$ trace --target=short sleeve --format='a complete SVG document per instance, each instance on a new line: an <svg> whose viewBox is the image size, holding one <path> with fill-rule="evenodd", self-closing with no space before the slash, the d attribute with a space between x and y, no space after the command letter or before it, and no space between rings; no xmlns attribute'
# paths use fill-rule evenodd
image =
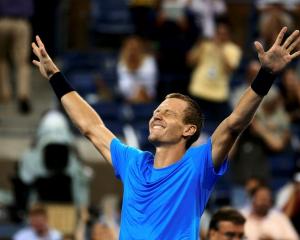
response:
<svg viewBox="0 0 300 240"><path fill-rule="evenodd" d="M203 188L210 191L215 183L219 177L223 175L226 171L228 166L228 162L227 158L226 158L218 170L216 170L213 164L212 155L212 145L211 138L209 138L206 143L194 149L194 156L197 156L195 160L197 165L198 171L199 171L200 183L202 187Z"/></svg>
<svg viewBox="0 0 300 240"><path fill-rule="evenodd" d="M129 164L137 158L137 157L141 152L141 151L137 149L124 144L118 139L114 138L111 143L110 148L111 155L113 168L114 168L115 176L123 181L126 175Z"/></svg>

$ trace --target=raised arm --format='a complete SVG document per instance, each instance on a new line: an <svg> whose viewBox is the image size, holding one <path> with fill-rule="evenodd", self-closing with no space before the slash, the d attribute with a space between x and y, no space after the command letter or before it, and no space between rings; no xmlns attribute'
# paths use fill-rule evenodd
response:
<svg viewBox="0 0 300 240"><path fill-rule="evenodd" d="M295 31L282 43L284 35L288 29L285 26L280 32L273 46L266 52L264 51L263 47L259 42L255 42L255 45L261 65L261 69L249 88L245 92L237 105L229 117L226 118L216 129L212 136L212 155L214 164L217 168L221 165L238 137L251 121L263 98L271 87L274 80L278 73L293 59L300 55L300 51L292 52L300 42L299 31Z"/></svg>
<svg viewBox="0 0 300 240"><path fill-rule="evenodd" d="M85 100L81 98L77 92L72 89L63 76L58 68L54 63L47 53L43 43L37 35L36 39L36 43L32 43L33 53L38 57L39 61L33 59L33 64L37 66L44 77L49 80L56 94L61 101L62 104L68 115L72 121L79 129L82 134L88 138L107 161L112 164L110 152L110 144L112 140L115 136L106 128L103 122L96 112L92 108Z"/></svg>

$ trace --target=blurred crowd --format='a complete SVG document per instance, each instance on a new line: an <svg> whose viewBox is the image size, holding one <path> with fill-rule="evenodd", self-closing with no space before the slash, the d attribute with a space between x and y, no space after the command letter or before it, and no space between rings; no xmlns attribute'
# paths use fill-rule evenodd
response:
<svg viewBox="0 0 300 240"><path fill-rule="evenodd" d="M233 36L235 31L226 0L130 0L127 7L133 29L122 35L120 48L111 49L116 62L106 64L113 74L97 71L81 58L78 64L82 67L86 63L85 75L69 57L68 62L62 63L62 69L90 104L102 103L99 114L106 114L112 126L124 116L124 122L129 123L121 136L128 143L142 148L146 137L134 129L147 129L147 122L133 117L134 107L139 106L136 114L148 118L153 112L145 112L171 92L178 92L190 95L199 103L205 118L203 133L198 142L202 142L232 110L261 67L252 44L254 40L260 41L266 50L270 48L281 28L287 25L290 32L298 28L300 0L265 0L249 1L250 11L244 43L237 43ZM242 134L230 153L230 169L223 181L227 191L224 197L222 187L217 187L201 221L201 239L245 239L252 240L299 239L300 229L300 62L293 62L281 74L263 102L251 124ZM52 239L105 240L118 239L121 200L119 196L111 195L103 197L97 207L90 207L90 184L93 174L80 157L69 122L56 102L56 108L46 112L40 119L31 147L23 153L12 181L15 199L11 205L0 202L0 206L9 207L10 221L26 226L13 235L16 240ZM23 0L0 0L0 107L15 98L21 114L31 114L33 110L30 90L30 42L32 38L32 19L37 1ZM120 112L110 108L113 102L122 107ZM110 38L120 38L120 33L116 32ZM109 50L99 46L105 53ZM54 104L50 102L47 110ZM233 208L221 208L229 205ZM79 76L84 76L83 82ZM103 2L111 0L98 0Z"/></svg>

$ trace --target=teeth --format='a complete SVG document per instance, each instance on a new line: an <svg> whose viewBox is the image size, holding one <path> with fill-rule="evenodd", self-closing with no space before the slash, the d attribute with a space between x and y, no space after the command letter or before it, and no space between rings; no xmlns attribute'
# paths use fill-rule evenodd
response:
<svg viewBox="0 0 300 240"><path fill-rule="evenodd" d="M163 127L161 126L153 126L153 129L161 129Z"/></svg>

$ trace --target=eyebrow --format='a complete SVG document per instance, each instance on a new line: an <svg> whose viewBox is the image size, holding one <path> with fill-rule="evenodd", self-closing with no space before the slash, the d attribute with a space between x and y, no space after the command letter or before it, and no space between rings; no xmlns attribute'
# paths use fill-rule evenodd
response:
<svg viewBox="0 0 300 240"><path fill-rule="evenodd" d="M176 116L177 116L177 113L175 111L168 109L162 110L158 108L159 109L154 110L153 114L154 113L158 111L162 111L164 113L170 113Z"/></svg>

